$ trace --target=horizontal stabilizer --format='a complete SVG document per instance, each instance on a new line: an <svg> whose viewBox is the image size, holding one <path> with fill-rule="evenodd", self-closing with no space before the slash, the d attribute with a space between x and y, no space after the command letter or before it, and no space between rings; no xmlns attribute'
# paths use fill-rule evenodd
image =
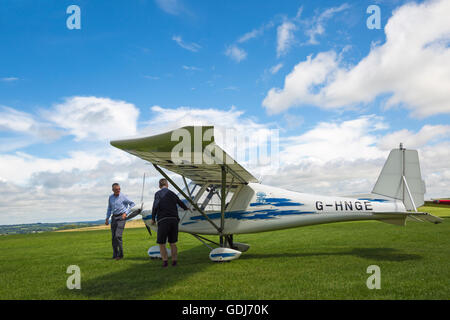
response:
<svg viewBox="0 0 450 320"><path fill-rule="evenodd" d="M409 214L409 216L411 216L420 220L430 222L436 224L441 223L444 221L441 218L428 213L420 212L414 212Z"/></svg>
<svg viewBox="0 0 450 320"><path fill-rule="evenodd" d="M392 219L384 219L378 221L384 222L390 224L402 226L405 226L406 222L406 216L401 217Z"/></svg>
<svg viewBox="0 0 450 320"><path fill-rule="evenodd" d="M416 220L425 221L430 222L436 224L441 223L444 221L440 218L425 212L384 212L382 213L376 213L375 216L380 216L379 220L387 223L399 225L405 225L405 221L407 217L413 218ZM381 218L385 214L386 219ZM394 216L398 215L398 217Z"/></svg>

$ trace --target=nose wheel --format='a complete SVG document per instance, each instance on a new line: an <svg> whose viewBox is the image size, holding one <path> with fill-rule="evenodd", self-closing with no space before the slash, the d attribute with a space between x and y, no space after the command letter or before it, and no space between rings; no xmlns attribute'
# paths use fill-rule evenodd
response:
<svg viewBox="0 0 450 320"><path fill-rule="evenodd" d="M242 252L235 247L233 243L233 235L225 235L219 237L220 247L212 250L209 255L210 259L215 262L225 262L233 260L239 258Z"/></svg>
<svg viewBox="0 0 450 320"><path fill-rule="evenodd" d="M219 244L213 241L202 236L195 234L191 234L200 241L211 250L209 256L210 259L215 262L224 262L234 260L240 257L242 252L234 248L233 237L232 235L225 235L219 237ZM206 243L208 242L219 247L213 248L210 244Z"/></svg>

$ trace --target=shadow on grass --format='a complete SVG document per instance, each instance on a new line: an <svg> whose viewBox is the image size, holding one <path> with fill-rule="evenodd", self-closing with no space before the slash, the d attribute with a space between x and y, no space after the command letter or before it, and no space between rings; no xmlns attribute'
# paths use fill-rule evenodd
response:
<svg viewBox="0 0 450 320"><path fill-rule="evenodd" d="M118 263L125 263L130 266L120 271L106 273L98 277L82 281L82 289L77 292L81 297L92 299L116 299L120 300L131 299L148 299L155 295L162 293L175 284L208 267L212 264L208 258L209 251L202 245L189 249L179 253L179 264L176 268L170 265L166 268L161 267L162 261L158 259L151 259L145 256L139 257L125 257L124 260L118 262L111 259L97 258L100 260L111 260L111 264ZM62 293L66 293L68 289L63 289Z"/></svg>
<svg viewBox="0 0 450 320"><path fill-rule="evenodd" d="M202 245L179 252L179 266L175 267L161 268L162 260L152 260L144 256L140 257L127 257L118 263L128 263L127 269L104 274L98 277L82 281L82 289L78 292L80 296L90 299L150 299L156 295L158 299L166 293L173 296L172 288L176 283L180 283L191 276L208 268L212 263L208 258L208 250ZM402 253L393 248L357 248L347 251L332 252L290 253L273 253L261 254L243 253L239 260L258 259L273 259L305 258L315 256L343 256L350 255L372 260L385 261L401 261L421 259L421 255ZM117 262L111 260L112 264ZM98 259L105 260L103 257Z"/></svg>
<svg viewBox="0 0 450 320"><path fill-rule="evenodd" d="M319 256L343 256L348 255L355 256L366 259L384 261L395 261L399 262L404 261L421 259L422 256L415 254L407 254L399 252L399 250L392 248L356 248L349 251L329 252L322 252L300 253L279 253L257 254L243 254L240 259L270 258L302 257Z"/></svg>

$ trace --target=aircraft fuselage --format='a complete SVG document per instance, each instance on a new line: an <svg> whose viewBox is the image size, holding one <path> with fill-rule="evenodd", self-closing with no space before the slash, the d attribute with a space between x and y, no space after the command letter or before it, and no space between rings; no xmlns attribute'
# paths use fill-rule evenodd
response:
<svg viewBox="0 0 450 320"><path fill-rule="evenodd" d="M398 200L372 194L355 198L349 197L336 197L301 193L254 183L249 183L238 190L229 203L225 212L224 234L242 234L269 231L310 225L345 221L366 220L403 220L405 216L396 214L406 212L404 204ZM220 233L197 211L190 212L179 209L180 220L179 231L191 233L215 235ZM205 212L212 221L219 225L221 216L220 211ZM147 210L147 216L144 212L144 221L148 221L152 218ZM377 213L384 213L378 216Z"/></svg>

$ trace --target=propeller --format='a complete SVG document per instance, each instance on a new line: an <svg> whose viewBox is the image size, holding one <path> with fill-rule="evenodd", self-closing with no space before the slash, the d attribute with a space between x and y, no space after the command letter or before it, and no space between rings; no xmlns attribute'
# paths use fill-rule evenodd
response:
<svg viewBox="0 0 450 320"><path fill-rule="evenodd" d="M140 209L136 209L132 210L128 216L127 215L127 220L129 220L133 218L142 212L144 203L143 200L144 193L145 181L145 174L144 172L143 181L141 196L141 204Z"/></svg>
<svg viewBox="0 0 450 320"><path fill-rule="evenodd" d="M142 189L141 196L141 205L139 209L136 209L134 210L128 215L127 220L131 219L138 215L142 213L143 209L144 202L143 202L145 183L145 178L146 176L144 172L143 179ZM146 223L145 226L150 235L151 237L152 235L152 233L150 228L149 228Z"/></svg>
<svg viewBox="0 0 450 320"><path fill-rule="evenodd" d="M145 179L146 175L145 177L145 173L144 171L143 182L141 197L141 205L140 212L142 212L144 203L143 200L144 195ZM145 224L146 228L150 235L151 237L152 235L152 233L150 227Z"/></svg>
<svg viewBox="0 0 450 320"><path fill-rule="evenodd" d="M145 171L143 177L143 182L141 196L141 211L142 211L144 203L143 200L144 195L145 179Z"/></svg>

